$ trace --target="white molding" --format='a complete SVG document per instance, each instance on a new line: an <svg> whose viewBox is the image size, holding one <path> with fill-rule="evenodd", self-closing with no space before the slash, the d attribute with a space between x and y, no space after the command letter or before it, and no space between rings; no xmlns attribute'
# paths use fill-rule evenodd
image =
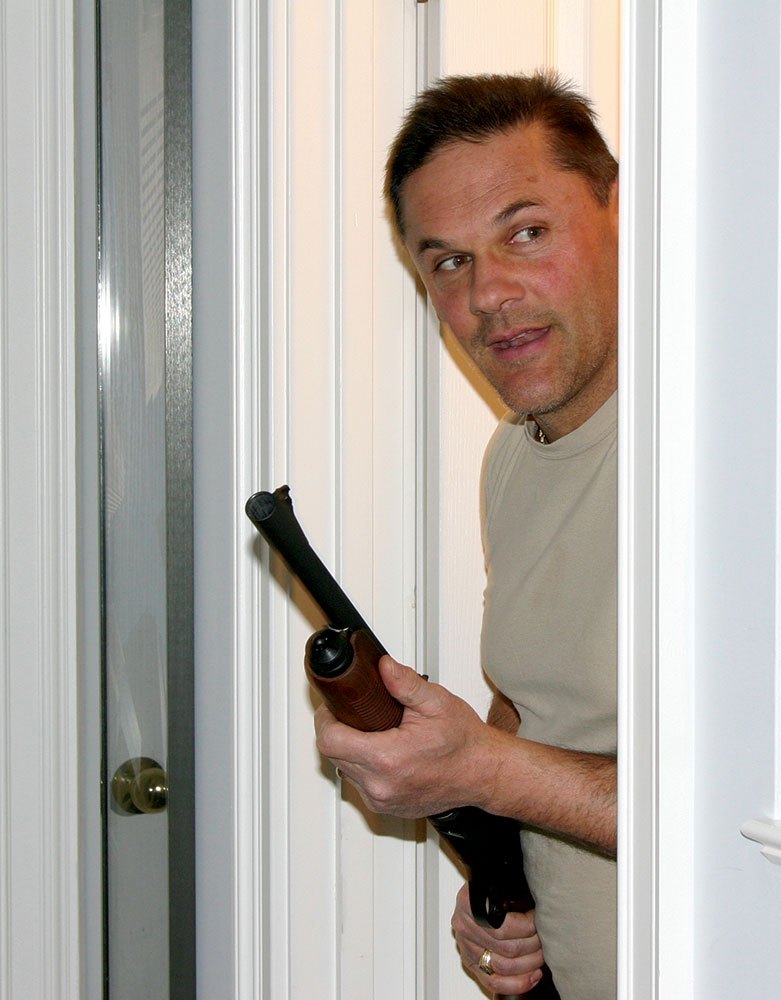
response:
<svg viewBox="0 0 781 1000"><path fill-rule="evenodd" d="M620 470L619 704L620 758L623 763L620 787L619 995L625 999L693 995L694 919L694 573L694 479L696 300L695 255L683 235L695 232L696 190L696 17L691 5L638 2L624 6L624 41L621 192L622 196L621 399Z"/></svg>
<svg viewBox="0 0 781 1000"><path fill-rule="evenodd" d="M781 817L781 586L778 585L781 580L781 531L777 527L775 543L775 577L776 581L775 624L775 709L774 792L772 810L775 816ZM781 429L781 349L776 357L776 383L778 387L776 398L776 427ZM777 500L781 497L781 445L777 436L776 453L776 482L775 493ZM777 295L775 323L777 344L781 345L781 281L777 288ZM781 267L781 197L777 203L778 261ZM778 157L778 181L777 190L781 193L781 155ZM781 91L778 96L779 120L778 133L781 137ZM781 64L781 50L778 57Z"/></svg>
<svg viewBox="0 0 781 1000"><path fill-rule="evenodd" d="M1 665L0 730L4 735L0 797L0 903L4 919L0 948L0 998L78 998L80 990L79 866L79 788L94 772L80 770L77 724L75 433L74 200L73 3L19 0L3 4L0 26L0 114L0 228L3 234L0 264L0 351L0 516L2 575L0 598Z"/></svg>
<svg viewBox="0 0 781 1000"><path fill-rule="evenodd" d="M257 349L261 320L258 296L259 179L263 162L259 136L262 118L260 76L268 54L264 49L259 6L246 0L235 0L233 7L233 89L232 100L233 122L233 312L230 336L233 350L234 478L234 551L236 555L234 584L236 625L233 665L235 765L232 800L235 847L233 879L235 963L228 993L233 998L264 996L264 962L262 914L262 818L264 807L262 768L261 676L255 666L262 663L262 642L259 569L248 556L248 522L243 516L243 504L259 483L260 465L256 436L265 406L265 395Z"/></svg>
<svg viewBox="0 0 781 1000"><path fill-rule="evenodd" d="M622 111L621 219L619 433L618 722L619 740L618 993L621 1000L654 1000L657 956L655 886L657 876L656 863L655 718L648 708L654 704L657 655L655 618L657 577L655 525L657 480L656 445L658 410L656 375L657 318L656 314L657 222L656 132L658 70L652 5L631 1L625 4L622 43L623 106Z"/></svg>
<svg viewBox="0 0 781 1000"><path fill-rule="evenodd" d="M658 272L658 367L657 432L658 492L656 516L658 587L656 598L658 655L656 700L657 748L657 818L658 991L660 996L694 996L696 911L695 876L695 811L697 799L695 773L696 601L695 490L697 415L697 336L680 332L698 330L698 257L687 237L697 230L698 187L698 48L696 4L661 1L659 23L659 107L656 121L659 176L657 194Z"/></svg>

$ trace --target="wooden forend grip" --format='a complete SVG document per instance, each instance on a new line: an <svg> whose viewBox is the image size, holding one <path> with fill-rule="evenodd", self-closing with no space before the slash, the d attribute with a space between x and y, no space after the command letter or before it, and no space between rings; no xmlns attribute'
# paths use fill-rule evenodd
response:
<svg viewBox="0 0 781 1000"><path fill-rule="evenodd" d="M400 724L404 708L389 694L380 677L378 663L383 652L364 629L355 630L326 628L312 635L306 645L305 668L310 682L317 690L335 717L345 724L365 732L387 730Z"/></svg>

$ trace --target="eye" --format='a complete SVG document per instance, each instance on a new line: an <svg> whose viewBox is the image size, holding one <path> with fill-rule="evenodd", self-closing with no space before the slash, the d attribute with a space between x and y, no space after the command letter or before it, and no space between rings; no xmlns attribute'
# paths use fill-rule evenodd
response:
<svg viewBox="0 0 781 1000"><path fill-rule="evenodd" d="M531 243L541 238L545 231L543 226L535 225L530 225L522 228L513 234L510 242L517 243Z"/></svg>
<svg viewBox="0 0 781 1000"><path fill-rule="evenodd" d="M450 272L458 270L470 261L469 255L465 254L454 254L438 262L433 269L436 271L446 271Z"/></svg>

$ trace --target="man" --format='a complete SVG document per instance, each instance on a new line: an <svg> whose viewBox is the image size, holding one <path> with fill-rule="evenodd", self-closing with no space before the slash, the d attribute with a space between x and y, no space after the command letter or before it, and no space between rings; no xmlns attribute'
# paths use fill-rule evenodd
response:
<svg viewBox="0 0 781 1000"><path fill-rule="evenodd" d="M452 924L464 965L482 985L504 995L533 990L544 955L563 1000L608 1000L615 995L616 700L615 690L616 576L617 166L597 130L588 103L551 75L457 78L442 81L418 99L390 152L386 186L401 239L438 313L514 414L501 423L489 447L484 468L484 539L488 574L482 640L483 667L497 689L486 724L462 700L388 658L381 665L384 682L406 709L398 729L366 735L339 724L324 708L317 712L318 745L375 811L417 818L467 804L522 820L526 872L538 906L534 914L511 914L499 930L486 930L472 921L464 890L458 898Z"/></svg>

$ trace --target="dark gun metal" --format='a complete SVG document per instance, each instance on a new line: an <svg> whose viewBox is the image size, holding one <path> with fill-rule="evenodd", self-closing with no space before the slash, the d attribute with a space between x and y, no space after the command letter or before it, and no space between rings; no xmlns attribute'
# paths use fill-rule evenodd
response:
<svg viewBox="0 0 781 1000"><path fill-rule="evenodd" d="M377 666L381 656L387 652L311 546L294 513L288 485L271 492L255 492L245 504L246 514L271 547L281 554L293 574L299 578L323 613L330 626L315 633L307 643L305 661L307 676L336 717L348 725L366 731L380 731L400 724L404 708L390 696L381 680ZM518 821L465 805L427 818L456 854L467 871L470 905L474 918L481 924L499 928L508 912L527 912L536 906L524 873ZM543 966L543 979L526 995L541 1000L560 1000L548 967Z"/></svg>

